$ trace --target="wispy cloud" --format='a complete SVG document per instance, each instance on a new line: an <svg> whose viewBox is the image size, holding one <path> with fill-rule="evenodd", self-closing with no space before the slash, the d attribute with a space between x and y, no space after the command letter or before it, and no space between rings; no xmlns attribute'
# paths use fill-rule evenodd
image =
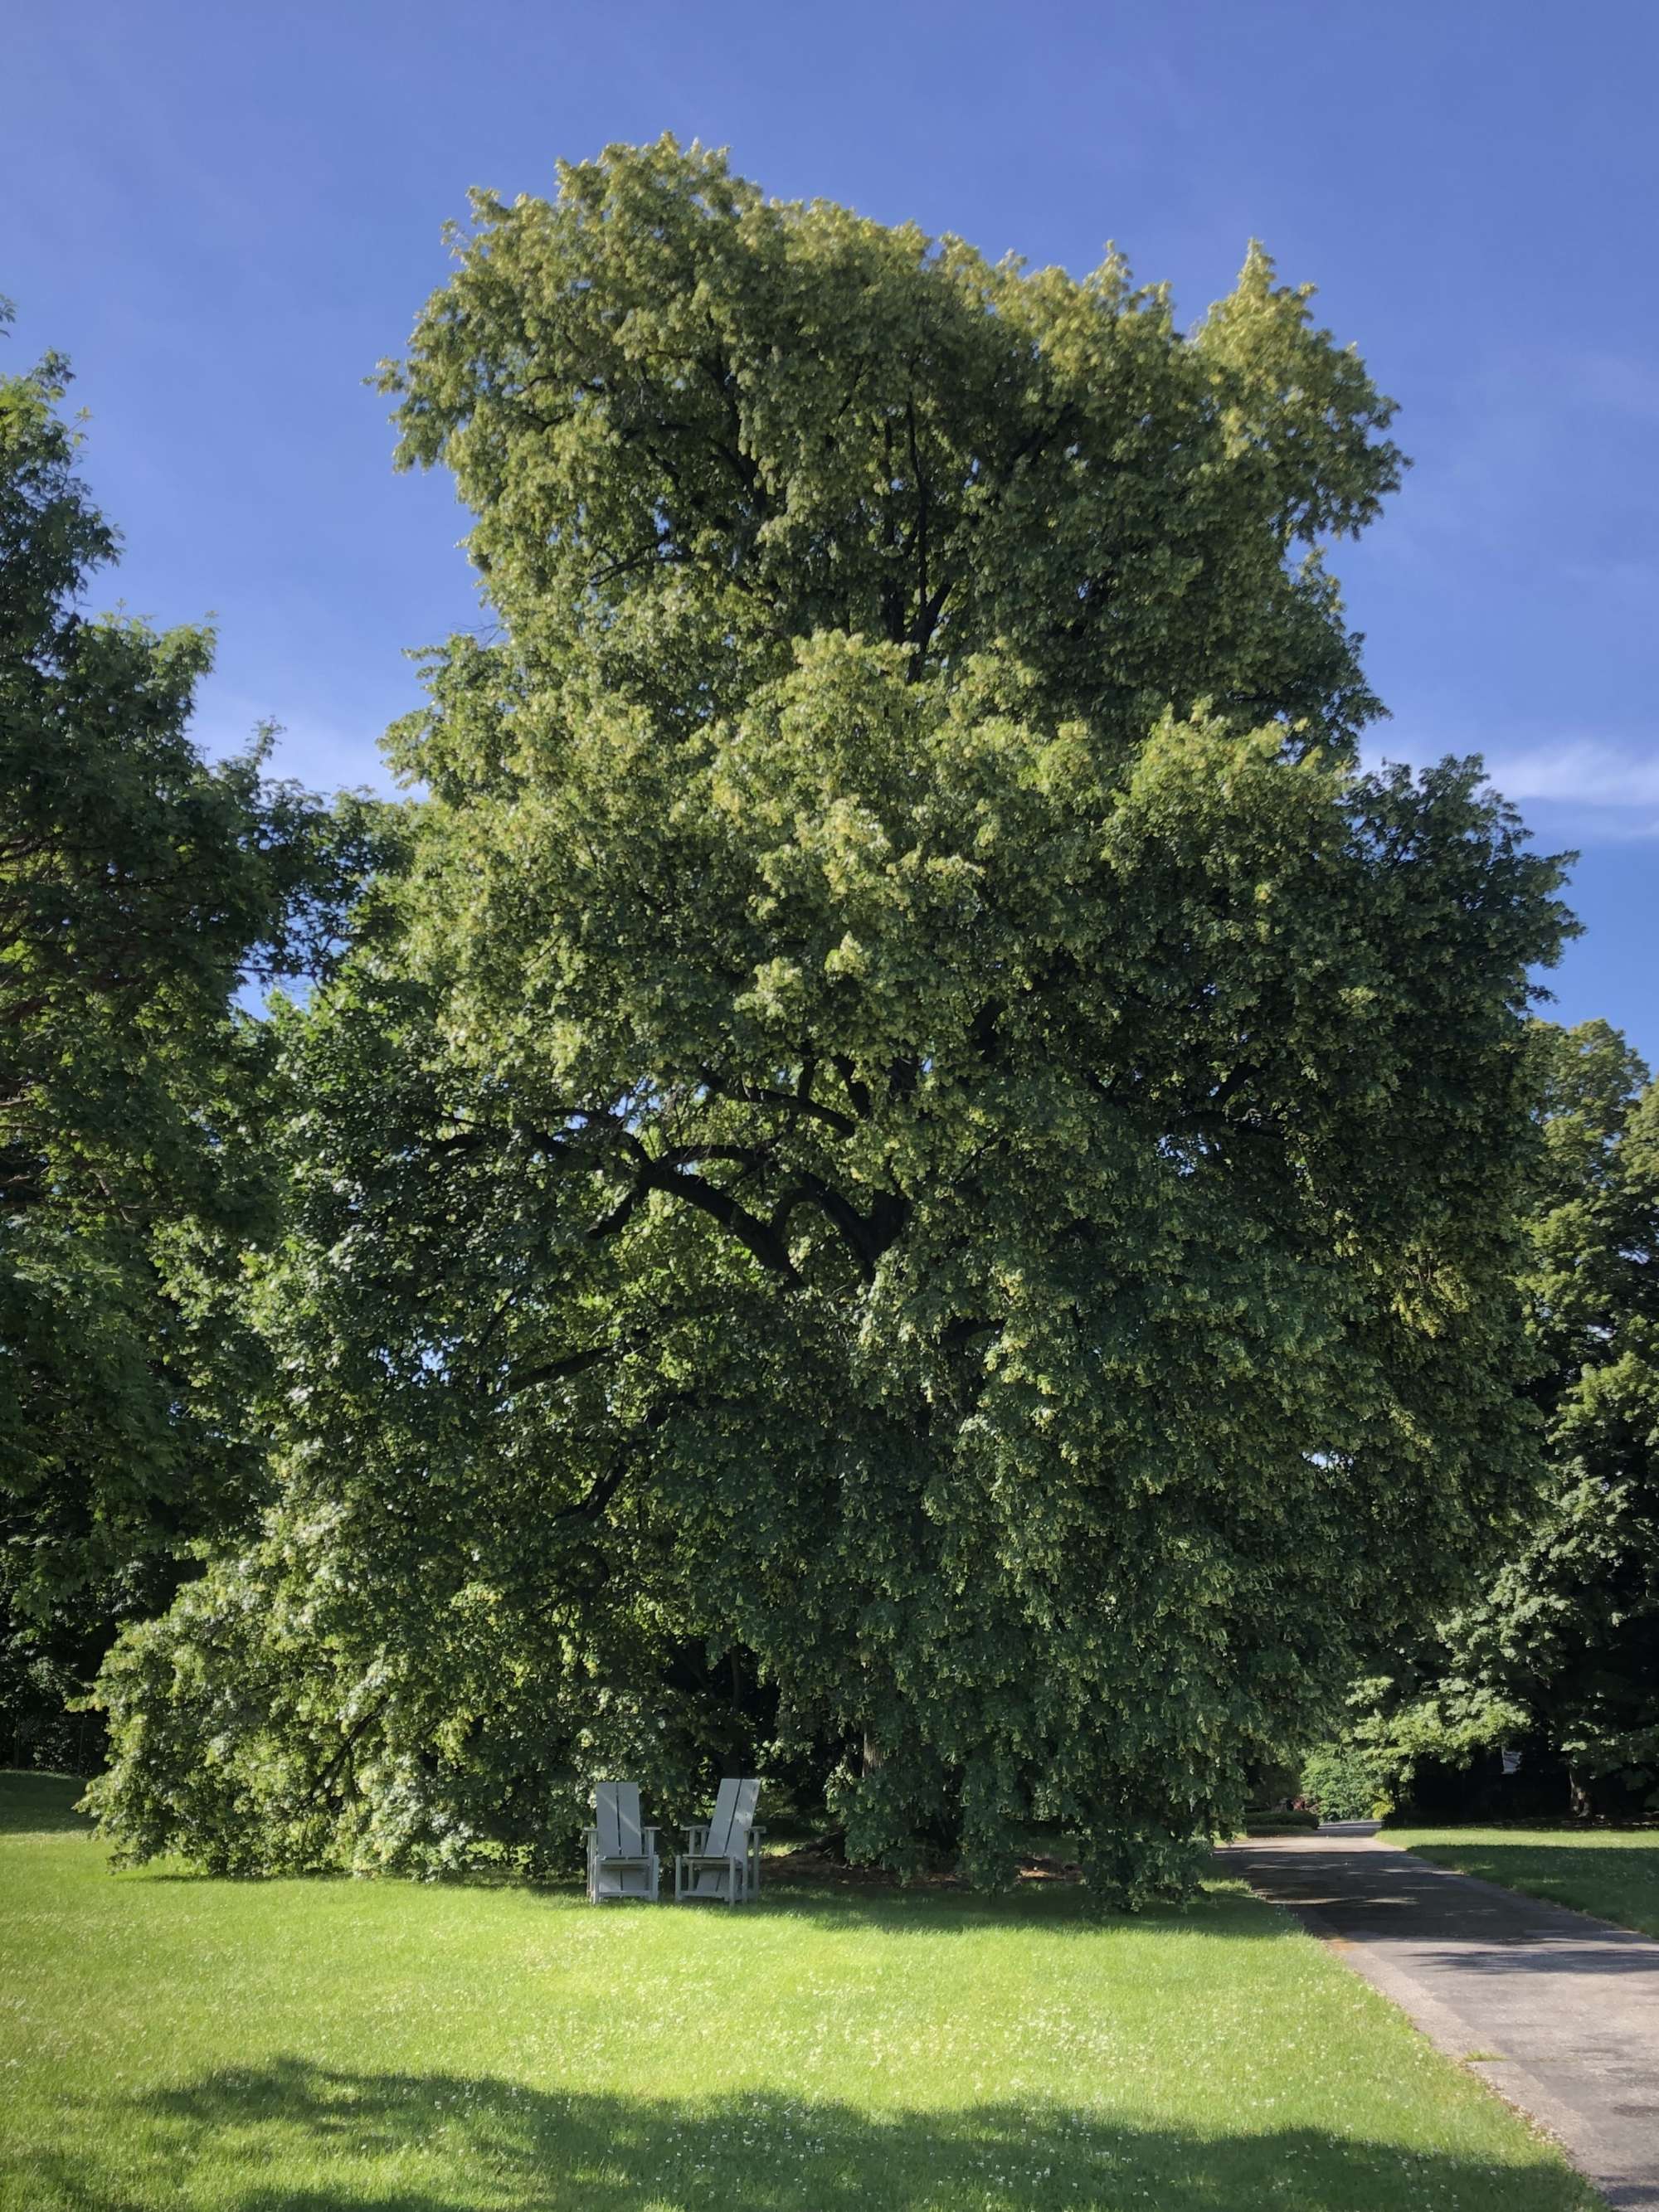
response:
<svg viewBox="0 0 1659 2212"><path fill-rule="evenodd" d="M1507 799L1547 820L1550 832L1599 842L1659 839L1659 740L1645 745L1583 735L1569 735L1508 747L1453 742L1435 745L1384 742L1372 750L1383 757L1408 759L1420 765L1449 754L1483 753L1489 783Z"/></svg>
<svg viewBox="0 0 1659 2212"><path fill-rule="evenodd" d="M273 776L295 779L321 792L365 786L386 793L393 788L374 735L374 722L354 730L300 710L276 711L210 676L191 726L191 737L212 759L244 750L257 726L269 716L276 721L279 733L268 770Z"/></svg>
<svg viewBox="0 0 1659 2212"><path fill-rule="evenodd" d="M1494 786L1515 801L1537 800L1595 806L1659 808L1659 747L1640 749L1590 738L1573 738L1488 756L1488 773Z"/></svg>
<svg viewBox="0 0 1659 2212"><path fill-rule="evenodd" d="M1633 356L1591 352L1578 357L1577 377L1586 398L1615 410L1659 422L1659 373L1645 360Z"/></svg>

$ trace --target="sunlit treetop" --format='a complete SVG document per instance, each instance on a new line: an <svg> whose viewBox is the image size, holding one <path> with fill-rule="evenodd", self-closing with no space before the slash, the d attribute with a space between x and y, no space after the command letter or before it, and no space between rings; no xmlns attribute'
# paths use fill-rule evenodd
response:
<svg viewBox="0 0 1659 2212"><path fill-rule="evenodd" d="M593 684L647 702L673 725L709 717L787 666L792 642L825 629L903 648L916 680L992 648L1037 672L1052 708L1120 734L1203 700L1254 725L1280 717L1340 744L1374 710L1318 546L1368 524L1400 478L1401 455L1382 434L1393 413L1355 355L1312 324L1310 288L1278 285L1269 257L1253 244L1234 291L1183 336L1164 287L1137 288L1115 252L1088 277L986 258L960 240L876 223L828 202L780 204L729 172L723 156L665 140L560 168L557 199L475 198L471 227L454 235L458 271L419 318L405 362L386 365L407 463L446 463L477 519L469 543L490 599L541 675L564 674L573 715ZM410 763L441 775L441 746Z"/></svg>

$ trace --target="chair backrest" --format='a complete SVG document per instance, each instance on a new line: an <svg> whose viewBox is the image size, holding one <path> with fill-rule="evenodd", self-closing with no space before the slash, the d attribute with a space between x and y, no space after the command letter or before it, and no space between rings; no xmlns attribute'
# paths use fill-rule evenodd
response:
<svg viewBox="0 0 1659 2212"><path fill-rule="evenodd" d="M602 1857L636 1857L642 1855L643 1846L638 1784L629 1782L599 1782L595 1786L595 1820L599 1855Z"/></svg>
<svg viewBox="0 0 1659 2212"><path fill-rule="evenodd" d="M746 1832L753 1821L761 1784L757 1779L727 1779L721 1780L704 1848L707 1854L718 1856L742 1851L746 1846Z"/></svg>

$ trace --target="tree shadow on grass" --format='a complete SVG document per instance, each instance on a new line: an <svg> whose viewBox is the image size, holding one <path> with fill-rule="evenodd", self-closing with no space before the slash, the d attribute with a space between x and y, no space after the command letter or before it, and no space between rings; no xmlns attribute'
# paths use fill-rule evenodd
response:
<svg viewBox="0 0 1659 2212"><path fill-rule="evenodd" d="M130 2100L83 2100L76 2116L84 2136L74 2158L13 2156L0 2199L49 2212L135 2212L161 2204L233 2212L1072 2212L1121 2207L1128 2212L1580 2212L1594 2201L1541 2148L1501 2168L1437 2150L1414 2155L1395 2145L1304 2128L1212 2133L1117 2124L1089 2111L989 2100L952 2110L872 2114L843 2103L771 2093L721 2094L716 2086L726 2051L718 2036L688 2034L684 2099L538 2091L495 2076L342 2070L288 2057L257 2069L224 2070Z"/></svg>
<svg viewBox="0 0 1659 2212"><path fill-rule="evenodd" d="M1582 1844L1534 1841L1521 1831L1512 1843L1438 1844L1416 1848L1413 1856L1442 1870L1463 1874L1521 1893L1609 1920L1623 1927L1659 1938L1659 1829L1636 1845L1598 1850L1592 1839Z"/></svg>
<svg viewBox="0 0 1659 2212"><path fill-rule="evenodd" d="M0 1770L0 1834L92 1833L90 1819L73 1809L88 1786L83 1779L57 1773L21 1770Z"/></svg>
<svg viewBox="0 0 1659 2212"><path fill-rule="evenodd" d="M1020 1928L1097 1937L1103 1929L1176 1930L1233 1938L1281 1938L1289 1931L1282 1917L1249 1896L1243 1883L1224 1874L1188 1905L1152 1908L1135 1915L1105 1911L1077 1882L1030 1882L1000 1893L941 1885L838 1881L821 1876L766 1875L759 1897L730 1907L722 1899L673 1900L671 1878L659 1900L618 1899L590 1908L580 1882L492 1881L461 1878L431 1883L395 1875L379 1878L428 1896L450 1891L528 1898L557 1909L599 1910L611 1917L668 1912L734 1925L778 1919L809 1923L817 1930L929 1936ZM226 1877L166 1862L140 1869L138 1879L162 1885L204 1886L230 1881L257 1882L264 1877ZM359 1879L337 1869L270 1878L290 1885L349 1886Z"/></svg>
<svg viewBox="0 0 1659 2212"><path fill-rule="evenodd" d="M690 1924L702 1920L737 1929L759 1922L808 1924L817 1932L931 1937L1003 1929L1097 1938L1103 1930L1171 1932L1213 1941L1283 1940L1294 1932L1285 1916L1250 1896L1241 1881L1216 1881L1190 1903L1129 1914L1103 1910L1079 1884L1030 1884L1006 1893L896 1885L846 1886L798 1878L769 1881L757 1898L733 1907L718 1900L673 1901L671 1891L653 1904L629 1899L592 1908L580 1883L417 1882L396 1875L382 1878L428 1898L451 1890L525 1899L561 1911L599 1911L611 1919L673 1912ZM257 1883L259 1878L224 1877L161 1863L139 1869L133 1879L164 1886L206 1887L234 1880ZM356 1878L335 1870L276 1878L288 1886L349 1887Z"/></svg>
<svg viewBox="0 0 1659 2212"><path fill-rule="evenodd" d="M1104 1911L1079 1884L1058 1881L1027 1882L1009 1892L994 1893L943 1887L847 1886L787 1877L769 1880L757 1899L732 1909L711 1900L686 1905L680 1909L705 1915L808 1920L817 1928L840 1930L876 1929L897 1934L980 1933L993 1928L1032 1928L1046 1933L1098 1936L1103 1928L1180 1930L1236 1937L1282 1937L1286 1931L1282 1918L1248 1896L1242 1883L1218 1881L1188 1905L1156 1908L1134 1915Z"/></svg>

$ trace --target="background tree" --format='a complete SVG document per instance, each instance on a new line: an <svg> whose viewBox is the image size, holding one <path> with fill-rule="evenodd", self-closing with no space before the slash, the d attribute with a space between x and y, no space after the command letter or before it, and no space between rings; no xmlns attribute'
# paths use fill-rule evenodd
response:
<svg viewBox="0 0 1659 2212"><path fill-rule="evenodd" d="M1455 1613L1407 1670L1377 1684L1361 1730L1411 1790L1437 1789L1461 1806L1625 1814L1659 1808L1659 1091L1620 1033L1599 1020L1567 1030L1534 1025L1535 1085L1544 1140L1526 1273L1534 1396L1544 1426L1547 1476L1539 1506L1479 1601ZM1522 1750L1517 1777L1498 1776L1496 1753L1504 1744Z"/></svg>
<svg viewBox="0 0 1659 2212"><path fill-rule="evenodd" d="M732 1730L825 1770L854 1856L905 1868L945 1844L983 1881L1006 1878L1034 1814L1076 1826L1099 1890L1128 1904L1189 1884L1252 1759L1280 1756L1373 1638L1451 1594L1525 1487L1514 1198L1533 1142L1522 1073L1526 965L1553 952L1558 877L1468 765L1363 777L1353 746L1371 702L1317 547L1370 521L1399 472L1384 401L1260 253L1190 338L1115 258L1082 283L814 205L782 205L672 141L562 170L557 202L483 200L390 386L410 459L454 469L497 629L433 656L430 708L392 733L392 760L426 785L402 879L380 887L345 971L288 1030L296 1090L295 1235L262 1294L289 1393L277 1496L259 1534L114 1655L103 1677L119 1755L98 1798L118 1840L230 1865L446 1865L556 1850L594 1771L624 1761L673 1801Z"/></svg>
<svg viewBox="0 0 1659 2212"><path fill-rule="evenodd" d="M1536 1729L1565 1760L1578 1809L1659 1808L1659 1091L1618 1034L1599 1022L1558 1035L1549 1138L1562 1192L1538 1227L1537 1335L1551 1365L1547 1399L1553 1485L1549 1510L1534 1541L1497 1584L1492 1620L1472 1653L1531 1714Z"/></svg>
<svg viewBox="0 0 1659 2212"><path fill-rule="evenodd" d="M185 733L194 687L210 658L206 632L82 617L77 605L91 574L114 557L116 539L74 475L76 437L58 412L68 370L55 358L0 383L0 1703L17 1752L31 1730L55 1727L64 1693L86 1686L117 1622L164 1606L192 1543L246 1515L262 1488L260 1448L248 1420L262 1357L235 1297L244 1249L271 1232L273 1187L259 1151L275 1060L263 1030L232 1004L243 980L311 965L337 932L354 831L295 788L261 782L267 735L243 757L210 768Z"/></svg>

